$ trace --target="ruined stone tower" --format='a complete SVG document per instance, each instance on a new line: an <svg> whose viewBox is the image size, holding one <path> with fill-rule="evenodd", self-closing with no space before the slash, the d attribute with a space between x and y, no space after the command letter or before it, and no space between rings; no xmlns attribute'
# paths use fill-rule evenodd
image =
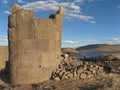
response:
<svg viewBox="0 0 120 90"><path fill-rule="evenodd" d="M62 29L63 19L64 15L64 11L62 7L60 7L58 11L54 14L50 15L49 19L40 18L38 19L34 17L34 11L30 11L22 9L17 4L13 4L15 5L12 5L12 13L9 17L9 27L8 31L9 37L9 49L10 71L10 75L11 83L16 84L27 84L36 83L40 82L44 80L48 80L54 68L59 64L60 60L61 47Z"/></svg>

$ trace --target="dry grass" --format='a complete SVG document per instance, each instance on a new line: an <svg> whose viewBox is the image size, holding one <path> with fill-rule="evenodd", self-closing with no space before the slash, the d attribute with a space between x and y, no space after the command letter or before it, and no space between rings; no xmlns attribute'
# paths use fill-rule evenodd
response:
<svg viewBox="0 0 120 90"><path fill-rule="evenodd" d="M8 47L6 46L0 46L0 70L4 68L5 66L5 62L8 61Z"/></svg>

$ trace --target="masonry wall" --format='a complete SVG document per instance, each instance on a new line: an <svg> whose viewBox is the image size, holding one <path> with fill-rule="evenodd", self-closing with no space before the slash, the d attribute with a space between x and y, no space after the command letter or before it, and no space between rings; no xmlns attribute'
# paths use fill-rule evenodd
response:
<svg viewBox="0 0 120 90"><path fill-rule="evenodd" d="M12 5L12 13L9 17L9 27L8 31L9 37L9 51L10 69L10 73L11 83L16 84L26 84L37 83L49 79L53 69L57 67L60 61L61 46L62 30L63 17L64 13L63 9L61 6L59 9L55 14L50 15L49 19L45 19L41 18L37 19L34 17L34 11L30 11L21 9L17 4L13 4L15 5Z"/></svg>

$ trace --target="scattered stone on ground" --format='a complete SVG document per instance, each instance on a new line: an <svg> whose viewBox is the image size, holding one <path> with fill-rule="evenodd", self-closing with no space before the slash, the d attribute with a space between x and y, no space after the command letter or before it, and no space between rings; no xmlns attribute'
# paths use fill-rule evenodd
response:
<svg viewBox="0 0 120 90"><path fill-rule="evenodd" d="M100 74L103 74L104 72L104 67L99 66L92 62L83 61L73 60L69 58L68 60L68 58L64 58L62 62L60 64L58 68L52 72L52 74L51 79L57 81L67 79L83 79L90 78L96 76Z"/></svg>
<svg viewBox="0 0 120 90"><path fill-rule="evenodd" d="M104 67L104 68L106 72L119 73L120 75L120 54L106 54L104 55L103 55L95 57L90 57L88 58L86 57L78 59L78 60L90 62L97 64L99 66Z"/></svg>

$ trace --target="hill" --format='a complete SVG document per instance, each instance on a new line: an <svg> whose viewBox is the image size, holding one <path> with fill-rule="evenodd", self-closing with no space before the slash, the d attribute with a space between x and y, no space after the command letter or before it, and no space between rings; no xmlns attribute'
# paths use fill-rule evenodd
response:
<svg viewBox="0 0 120 90"><path fill-rule="evenodd" d="M89 45L83 46L76 48L77 51L82 52L120 52L120 44L113 45L105 44L92 44L94 45Z"/></svg>

